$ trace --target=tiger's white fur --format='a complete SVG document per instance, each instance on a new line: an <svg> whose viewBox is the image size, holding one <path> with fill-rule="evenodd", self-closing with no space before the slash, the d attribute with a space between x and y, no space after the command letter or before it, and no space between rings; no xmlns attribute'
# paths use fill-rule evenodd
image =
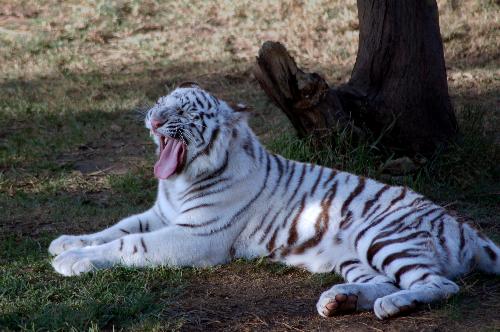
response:
<svg viewBox="0 0 500 332"><path fill-rule="evenodd" d="M387 318L413 307L417 303L427 303L450 296L458 291L458 286L450 280L469 271L476 265L483 271L500 274L500 250L495 244L468 225L458 222L443 209L405 187L391 187L372 180L320 166L290 161L266 151L247 124L245 114L236 112L223 102L196 86L180 87L161 99L147 114L146 127L153 131L156 144L162 136L183 140L187 151L183 167L166 179L159 181L157 201L149 211L128 217L111 227L95 234L72 236L63 235L51 243L49 252L57 256L53 261L54 270L66 276L76 275L95 269L105 268L120 264L128 266L207 266L226 263L235 257L252 258L266 256L286 264L303 267L312 272L338 272L348 283L336 285L322 294L317 304L318 313L325 316L347 309L373 309L378 318ZM157 128L151 127L154 121L163 124Z"/></svg>

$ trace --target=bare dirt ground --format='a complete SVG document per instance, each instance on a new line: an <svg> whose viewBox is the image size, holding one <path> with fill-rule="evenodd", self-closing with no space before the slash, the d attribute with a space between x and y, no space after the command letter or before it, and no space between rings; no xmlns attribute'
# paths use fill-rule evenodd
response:
<svg viewBox="0 0 500 332"><path fill-rule="evenodd" d="M174 312L182 316L185 321L184 330L269 331L326 331L330 330L371 331L469 331L489 327L493 329L499 327L499 317L493 313L500 308L496 300L500 294L500 285L494 280L482 279L481 284L467 285L467 280L462 284L467 287L468 295L453 307L446 304L437 304L430 307L420 307L418 311L407 316L387 321L378 321L371 312L357 313L325 319L316 314L315 305L319 294L328 287L328 283L323 284L306 272L292 269L279 272L256 270L255 266L235 264L229 267L221 267L209 275L196 278L173 308ZM444 311L431 310L437 306Z"/></svg>

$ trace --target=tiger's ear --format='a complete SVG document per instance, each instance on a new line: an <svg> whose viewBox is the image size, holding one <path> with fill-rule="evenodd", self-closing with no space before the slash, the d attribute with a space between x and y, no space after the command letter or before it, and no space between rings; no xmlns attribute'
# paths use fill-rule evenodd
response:
<svg viewBox="0 0 500 332"><path fill-rule="evenodd" d="M250 112L234 112L229 114L229 115L226 119L226 124L229 128L233 128L241 122L247 122L250 116Z"/></svg>
<svg viewBox="0 0 500 332"><path fill-rule="evenodd" d="M201 88L198 84L198 83L190 81L185 81L187 82L183 82L177 87L182 88L196 88L201 89Z"/></svg>
<svg viewBox="0 0 500 332"><path fill-rule="evenodd" d="M230 103L230 107L236 112L250 112L252 111L251 107L248 106L242 103Z"/></svg>

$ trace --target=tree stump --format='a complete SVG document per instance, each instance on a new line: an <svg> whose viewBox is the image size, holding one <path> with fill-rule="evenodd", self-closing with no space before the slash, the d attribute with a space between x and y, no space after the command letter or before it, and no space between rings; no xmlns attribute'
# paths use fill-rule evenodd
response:
<svg viewBox="0 0 500 332"><path fill-rule="evenodd" d="M355 65L348 83L337 87L331 87L318 73L307 73L300 69L281 43L268 41L262 44L253 73L265 92L288 117L300 136L312 135L316 136L349 126L359 136L370 135L382 138L381 142L393 150L411 154L420 153L426 155L432 154L438 146L445 144L457 134L456 118L449 98L442 44L439 27L437 3L433 0L409 0L405 1L383 0L358 0L359 34L359 46Z"/></svg>

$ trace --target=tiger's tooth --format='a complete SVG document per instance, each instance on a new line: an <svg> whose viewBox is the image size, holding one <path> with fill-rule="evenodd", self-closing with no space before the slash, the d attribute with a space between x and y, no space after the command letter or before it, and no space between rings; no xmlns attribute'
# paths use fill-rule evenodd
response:
<svg viewBox="0 0 500 332"><path fill-rule="evenodd" d="M164 137L164 143L167 144L168 138L166 137Z"/></svg>

